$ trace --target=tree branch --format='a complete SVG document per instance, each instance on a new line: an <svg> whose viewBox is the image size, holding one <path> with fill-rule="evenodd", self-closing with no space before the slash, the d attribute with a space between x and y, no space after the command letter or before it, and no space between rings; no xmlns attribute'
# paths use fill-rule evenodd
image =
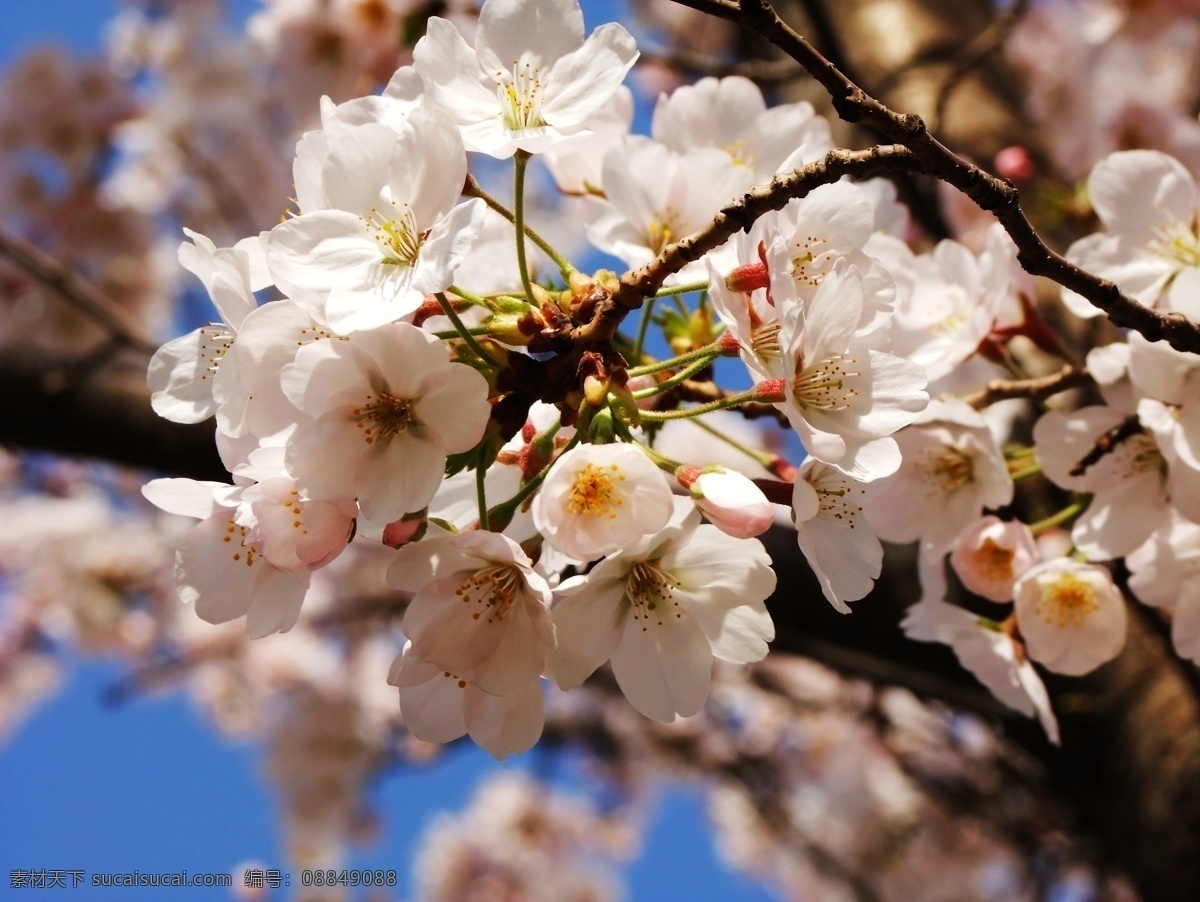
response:
<svg viewBox="0 0 1200 902"><path fill-rule="evenodd" d="M1091 375L1085 368L1068 365L1058 372L1047 376L1022 380L992 380L981 390L966 396L961 399L978 411L1000 401L1019 398L1037 401L1042 401L1056 394L1086 385L1091 381Z"/></svg>
<svg viewBox="0 0 1200 902"><path fill-rule="evenodd" d="M1200 354L1200 327L1184 318L1150 310L1120 291L1114 284L1078 268L1045 245L1021 208L1017 188L961 158L932 136L919 116L895 112L857 86L780 18L767 0L744 0L739 4L724 0L676 0L683 5L706 11L755 31L793 58L826 89L839 116L846 121L865 125L893 141L910 149L917 159L919 169L956 187L982 209L993 214L1018 246L1018 260L1028 272L1048 278L1086 298L1105 313L1117 327L1133 329L1152 341L1164 341L1177 350Z"/></svg>
<svg viewBox="0 0 1200 902"><path fill-rule="evenodd" d="M130 325L124 312L98 289L32 244L0 226L0 254L8 258L35 279L55 291L68 302L108 330L116 341L136 350L152 353L158 348Z"/></svg>
<svg viewBox="0 0 1200 902"><path fill-rule="evenodd" d="M834 182L847 175L864 179L886 169L916 169L919 165L914 155L903 147L892 145L881 145L863 151L833 150L820 160L775 178L767 185L752 188L739 199L725 206L707 226L675 243L669 245L651 262L622 276L617 291L597 304L593 318L587 323L574 329L571 336L577 346L611 343L621 322L628 313L639 308L645 298L654 294L668 277L721 245L737 232L748 230L758 218L771 211L781 209L792 199L804 197L816 187Z"/></svg>

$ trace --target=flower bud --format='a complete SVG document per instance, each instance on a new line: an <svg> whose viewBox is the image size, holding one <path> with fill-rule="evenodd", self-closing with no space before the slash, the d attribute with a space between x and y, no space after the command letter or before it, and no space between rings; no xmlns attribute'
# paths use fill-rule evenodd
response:
<svg viewBox="0 0 1200 902"><path fill-rule="evenodd" d="M737 267L725 277L725 285L730 291L742 293L749 293L755 290L769 287L770 282L768 269L765 262L759 261L758 262L743 264Z"/></svg>
<svg viewBox="0 0 1200 902"><path fill-rule="evenodd" d="M688 488L701 511L718 529L735 538L751 538L762 534L774 523L773 507L761 491L747 476L712 464L702 470L686 466L679 468L675 476L682 486Z"/></svg>
<svg viewBox="0 0 1200 902"><path fill-rule="evenodd" d="M428 528L427 508L420 511L407 513L401 518L386 525L383 531L382 542L392 548L399 548L423 538Z"/></svg>
<svg viewBox="0 0 1200 902"><path fill-rule="evenodd" d="M962 536L950 557L951 564L962 583L969 591L995 602L1005 602L1011 599L1014 581L1039 560L1037 547L1029 527L1019 522L1005 522L994 516L986 516L976 521Z"/></svg>

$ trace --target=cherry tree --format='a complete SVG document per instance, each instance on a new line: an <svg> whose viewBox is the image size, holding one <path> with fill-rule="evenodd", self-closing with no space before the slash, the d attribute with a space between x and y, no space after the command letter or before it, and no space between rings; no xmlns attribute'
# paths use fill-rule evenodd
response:
<svg viewBox="0 0 1200 902"><path fill-rule="evenodd" d="M334 868L354 841L368 781L391 761L414 767L454 741L473 742L501 760L533 749L579 748L624 800L614 814L507 779L480 791L466 847L435 831L418 866L425 898L463 898L478 881L499 881L518 898L611 897L610 867L635 842L637 798L664 772L706 781L716 836L730 858L791 898L1047 898L1082 880L1093 898L1185 899L1200 891L1200 715L1194 562L1200 558L1200 143L1197 6L1183 0L968 3L693 0L647 4L624 22L586 22L577 0L418 4L395 0L264 4L237 36L226 31L217 1L127 6L117 19L104 65L48 54L27 57L0 84L1 439L7 447L0 567L12 585L0 642L0 727L8 729L53 686L56 643L121 654L131 692L178 684L227 732L261 731L294 863ZM987 868L1009 880L989 890L978 879ZM64 455L49 469L25 452Z"/></svg>

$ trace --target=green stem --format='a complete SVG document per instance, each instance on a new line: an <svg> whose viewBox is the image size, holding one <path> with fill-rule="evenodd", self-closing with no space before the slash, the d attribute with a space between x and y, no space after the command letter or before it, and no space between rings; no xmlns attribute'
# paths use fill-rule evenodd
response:
<svg viewBox="0 0 1200 902"><path fill-rule="evenodd" d="M559 253L543 238L535 231L526 225L523 229L525 235L551 259L558 267L564 280L568 280L571 274L576 271L575 267ZM482 189L472 177L468 176L468 180L463 192L464 195L481 199L490 208L515 226L516 220L515 214Z"/></svg>
<svg viewBox="0 0 1200 902"><path fill-rule="evenodd" d="M758 451L737 441L727 434L716 429L701 419L697 419L693 424L753 459L765 468L769 468L775 461L775 456Z"/></svg>
<svg viewBox="0 0 1200 902"><path fill-rule="evenodd" d="M528 270L524 234L524 185L526 169L530 154L518 149L514 155L514 223L517 233L517 257L522 285L528 301L533 303L535 299Z"/></svg>
<svg viewBox="0 0 1200 902"><path fill-rule="evenodd" d="M707 281L669 287L659 289L653 297L658 298L685 294L705 290L709 287L709 282Z"/></svg>
<svg viewBox="0 0 1200 902"><path fill-rule="evenodd" d="M738 406L745 403L761 401L760 395L753 389L726 398L693 407L667 411L641 411L642 419L648 421L659 421L697 417L715 411Z"/></svg>
<svg viewBox="0 0 1200 902"><path fill-rule="evenodd" d="M652 297L646 300L642 308L640 321L631 359L635 365L640 365L645 341L652 316L652 312L655 305L656 298Z"/></svg>
<svg viewBox="0 0 1200 902"><path fill-rule="evenodd" d="M1009 475L1013 482L1019 481L1028 477L1037 475L1041 473L1042 469L1038 463L1012 473Z"/></svg>
<svg viewBox="0 0 1200 902"><path fill-rule="evenodd" d="M523 486L512 498L493 507L488 512L491 521L507 526L518 507L528 498L535 493L545 479L557 459L557 456ZM563 453L574 447L583 436L577 431L564 448Z"/></svg>
<svg viewBox="0 0 1200 902"><path fill-rule="evenodd" d="M1086 509L1088 502L1077 502L1072 504L1055 514L1042 520L1030 525L1030 531L1035 536L1060 525L1076 517Z"/></svg>
<svg viewBox="0 0 1200 902"><path fill-rule="evenodd" d="M478 306L491 309L491 305L484 298L466 291L455 285L451 285L448 290L453 294L461 298L474 306Z"/></svg>
<svg viewBox="0 0 1200 902"><path fill-rule="evenodd" d="M443 340L448 340L461 338L461 333L456 330L445 330L443 331L437 331L433 333L436 338ZM482 335L486 335L490 332L487 327L473 327L466 330L471 334L477 336Z"/></svg>
<svg viewBox="0 0 1200 902"><path fill-rule="evenodd" d="M710 364L712 358L706 357L696 361L669 378L662 381L653 386L633 393L634 400L638 400L660 394L678 385Z"/></svg>
<svg viewBox="0 0 1200 902"><path fill-rule="evenodd" d="M458 335L477 356L485 363L495 367L500 366L484 350L475 339L473 335L458 316L453 307L443 292L438 292L436 296L444 312L453 324Z"/></svg>
<svg viewBox="0 0 1200 902"><path fill-rule="evenodd" d="M712 343L690 352L670 359L628 369L628 376L633 377L652 374L686 365L696 360L705 359L711 359L721 355L722 351L718 343Z"/></svg>
<svg viewBox="0 0 1200 902"><path fill-rule="evenodd" d="M486 473L485 458L486 452L481 444L479 454L479 458L476 465L476 482L477 504L480 530L489 531L489 522L487 502L486 498L485 479Z"/></svg>

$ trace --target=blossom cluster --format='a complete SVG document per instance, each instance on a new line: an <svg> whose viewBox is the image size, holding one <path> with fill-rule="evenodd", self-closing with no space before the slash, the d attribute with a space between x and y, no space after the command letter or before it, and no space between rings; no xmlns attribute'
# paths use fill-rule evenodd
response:
<svg viewBox="0 0 1200 902"><path fill-rule="evenodd" d="M1035 662L1062 674L1084 674L1116 656L1125 641L1125 601L1101 562L1128 555L1134 591L1149 603L1173 607L1180 652L1200 661L1192 568L1177 550L1200 542L1200 424L1192 397L1196 358L1136 338L1094 351L1087 365L1107 404L1041 415L1026 446L1013 422L967 402L988 380L1020 368L1010 348L1023 343L1050 360L1063 350L1037 312L1033 282L1018 269L1016 248L998 225L977 249L949 240L914 250L907 214L889 181L833 182L798 195L700 259L677 267L645 301L637 334L599 342L577 337L610 311L616 274L582 272L525 222L525 171L536 156L576 204L590 243L634 269L651 263L753 187L823 157L832 147L829 124L805 102L768 108L756 86L741 77L708 78L658 99L649 136L630 135L631 96L621 83L638 56L632 36L614 23L587 34L575 0L487 0L470 43L452 22L437 18L381 94L321 105L321 126L300 138L293 167L294 207L274 228L224 247L193 231L178 256L206 288L221 319L164 345L148 373L156 412L180 423L216 419L218 447L233 484L157 479L144 492L159 508L201 520L177 549L178 593L212 624L245 616L251 637L289 630L298 620L313 578L355 541L389 549L388 582L406 602L402 645L389 670L407 727L420 738L443 743L466 734L498 757L531 748L544 725L543 678L573 690L606 663L633 708L663 723L698 713L708 697L714 658L742 665L763 659L775 631L765 604L776 582L760 536L781 514L835 609L867 597L882 569L883 543L919 541L924 597L904 623L913 639L946 642L1002 701L1058 732ZM1196 188L1183 164L1156 152L1121 152L1101 161L1092 176L1092 202L1107 232L1078 241L1067 255L1151 305L1194 318L1198 255ZM806 455L795 462L714 431L745 459L744 471L657 445L663 424L745 407L769 411ZM1076 497L1058 513L1026 525L1013 480L1042 476ZM494 199L471 174L471 154L514 162L512 209ZM722 358L739 358L744 392L717 387L712 367ZM674 357L652 357L645 336L656 323ZM1069 548L1034 540L1074 520ZM985 606L1012 605L1007 616L981 616ZM1071 311L1092 310L1068 294Z"/></svg>

